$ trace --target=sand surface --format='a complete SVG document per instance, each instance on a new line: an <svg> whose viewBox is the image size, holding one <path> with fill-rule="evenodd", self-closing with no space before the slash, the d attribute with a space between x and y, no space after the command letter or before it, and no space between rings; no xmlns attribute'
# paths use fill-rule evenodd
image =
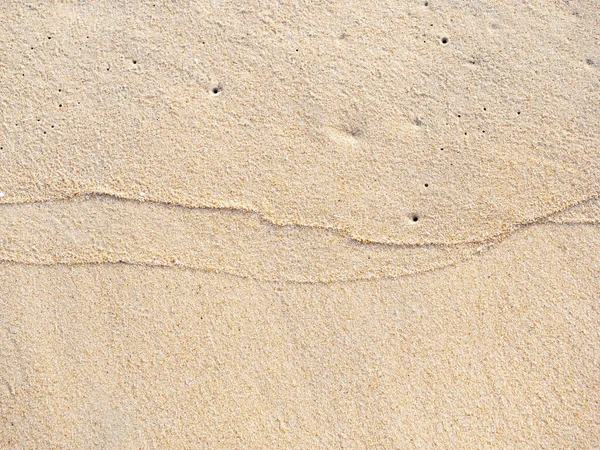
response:
<svg viewBox="0 0 600 450"><path fill-rule="evenodd" d="M293 2L212 0L196 2L1 2L0 7L0 448L403 449L596 449L600 444L600 10L595 1L506 0Z"/></svg>

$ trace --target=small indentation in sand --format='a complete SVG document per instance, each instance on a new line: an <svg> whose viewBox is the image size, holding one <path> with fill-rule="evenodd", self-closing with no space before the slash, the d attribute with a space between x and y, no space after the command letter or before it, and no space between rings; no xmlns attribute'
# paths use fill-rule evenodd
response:
<svg viewBox="0 0 600 450"><path fill-rule="evenodd" d="M362 135L362 131L358 129L354 128L350 129L347 128L325 127L325 132L329 138L335 141L349 143L355 143L358 137Z"/></svg>

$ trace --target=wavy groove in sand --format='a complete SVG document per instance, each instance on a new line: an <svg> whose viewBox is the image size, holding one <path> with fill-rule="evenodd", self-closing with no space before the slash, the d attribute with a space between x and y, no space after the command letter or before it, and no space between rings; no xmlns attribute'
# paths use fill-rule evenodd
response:
<svg viewBox="0 0 600 450"><path fill-rule="evenodd" d="M455 262L482 249L479 245L403 247L375 244L361 244L334 232L307 227L275 226L256 215L233 210L197 208L193 209L148 202L131 201L105 196L95 197L80 197L69 200L4 206L0 222L3 233L0 237L0 259L36 264L70 264L115 262L177 266L227 273L269 281L283 280L304 282L389 277L414 273Z"/></svg>
<svg viewBox="0 0 600 450"><path fill-rule="evenodd" d="M45 204L90 198L105 198L126 201L143 204L152 204L175 208L182 208L188 210L222 211L230 213L239 213L251 215L267 224L278 227L297 227L303 229L311 229L333 233L360 244L371 245L381 245L406 248L437 246L453 246L467 244L481 244L492 243L522 227L548 221L555 223L594 223L600 219L600 195L595 195L570 203L543 216L521 222L505 224L505 230L499 233L489 235L482 239L453 239L449 241L427 241L416 243L406 243L394 241L384 241L374 240L356 235L343 228L330 227L317 224L285 221L279 220L270 215L248 207L228 205L209 205L172 202L150 198L144 193L136 198L120 192L102 191L87 191L72 195L34 201L14 202L2 201L4 195L0 196L0 205L26 205Z"/></svg>
<svg viewBox="0 0 600 450"><path fill-rule="evenodd" d="M0 222L3 233L0 239L0 260L29 264L65 264L69 265L115 263L187 268L228 274L265 281L312 282L330 282L405 276L439 269L467 259L508 237L508 232L489 240L459 244L394 245L378 243L361 243L336 231L297 225L274 225L255 213L243 210L212 208L192 208L147 201L135 201L107 195L76 196L70 199L35 203L5 204ZM516 227L511 231L541 223L571 224L576 223L597 223L599 216L593 200L579 205L571 215L568 211Z"/></svg>

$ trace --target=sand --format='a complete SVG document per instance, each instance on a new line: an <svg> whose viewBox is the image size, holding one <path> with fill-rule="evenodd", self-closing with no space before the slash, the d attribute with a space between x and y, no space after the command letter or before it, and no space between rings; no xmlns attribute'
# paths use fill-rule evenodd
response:
<svg viewBox="0 0 600 450"><path fill-rule="evenodd" d="M600 10L591 1L509 1L211 2L2 2L0 13L0 448L246 448L251 449L558 448L591 449L600 447L600 181Z"/></svg>

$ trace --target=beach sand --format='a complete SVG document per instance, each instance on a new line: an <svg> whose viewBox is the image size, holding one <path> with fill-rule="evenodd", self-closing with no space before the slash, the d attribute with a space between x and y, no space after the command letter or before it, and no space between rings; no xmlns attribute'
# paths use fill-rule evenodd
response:
<svg viewBox="0 0 600 450"><path fill-rule="evenodd" d="M508 1L238 2L214 0L201 2L2 2L0 13L0 448L415 449L441 448L592 449L600 447L600 84L600 10L592 1Z"/></svg>

